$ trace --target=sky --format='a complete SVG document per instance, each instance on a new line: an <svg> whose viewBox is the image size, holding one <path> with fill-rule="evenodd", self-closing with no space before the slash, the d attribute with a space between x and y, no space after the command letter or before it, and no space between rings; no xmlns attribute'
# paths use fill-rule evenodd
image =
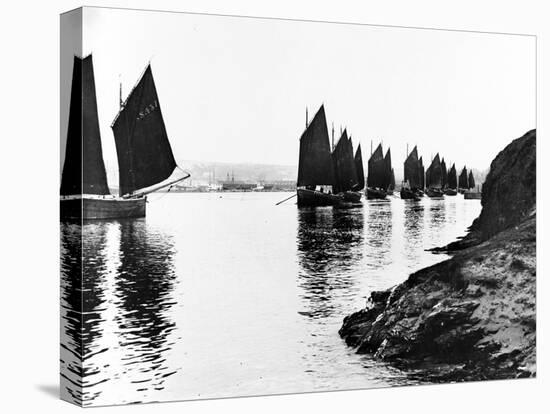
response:
<svg viewBox="0 0 550 414"><path fill-rule="evenodd" d="M482 170L488 168L492 159L513 139L536 127L536 45L534 36L495 34L312 22L94 8L84 8L81 46L75 41L61 50L61 160L63 164L71 76L73 54L93 55L98 110L105 164L108 171L117 171L116 151L110 126L119 109L119 82L124 100L150 61L168 134L177 161L185 160L296 165L298 161L299 138L304 129L306 106L311 119L321 104L325 105L329 131L333 122L338 136L340 127L345 127L356 145L361 142L365 163L370 152L371 140L374 147L381 141L385 150L390 146L395 169L402 169L407 147L418 145L419 154L429 161L438 151L448 163Z"/></svg>

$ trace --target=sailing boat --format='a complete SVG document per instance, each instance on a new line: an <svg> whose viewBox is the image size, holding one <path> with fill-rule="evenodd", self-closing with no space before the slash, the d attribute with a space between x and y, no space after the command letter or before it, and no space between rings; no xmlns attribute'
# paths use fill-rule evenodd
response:
<svg viewBox="0 0 550 414"><path fill-rule="evenodd" d="M392 187L392 175L393 171L391 163L391 151L389 147L384 158L384 165L385 169L384 173L384 187L385 185L387 195L393 195L394 184Z"/></svg>
<svg viewBox="0 0 550 414"><path fill-rule="evenodd" d="M426 192L429 197L434 198L438 198L443 197L443 184L442 182L443 178L442 167L439 155L439 153L437 153L427 171L426 172Z"/></svg>
<svg viewBox="0 0 550 414"><path fill-rule="evenodd" d="M472 170L470 170L468 178L468 189L472 189L475 188L475 181Z"/></svg>
<svg viewBox="0 0 550 414"><path fill-rule="evenodd" d="M406 199L419 200L423 186L423 177L424 175L422 162L422 158L418 159L418 153L416 145L408 155L404 163L404 180L401 188L400 195L402 199Z"/></svg>
<svg viewBox="0 0 550 414"><path fill-rule="evenodd" d="M149 65L123 105L112 126L114 133L119 165L120 193L118 197L110 194L107 182L101 144L92 57L90 55L83 59L75 57L74 62L66 152L61 184L61 218L65 220L111 219L145 217L146 208L146 195L161 188L174 184L188 177L188 173L179 174L175 173L177 166L168 139L151 70Z"/></svg>
<svg viewBox="0 0 550 414"><path fill-rule="evenodd" d="M304 206L325 206L336 205L343 201L343 196L339 195L333 194L333 186L335 183L335 178L325 114L324 105L319 108L312 121L308 125L307 115L306 111L306 128L300 139L299 164L298 168L297 189L297 203L299 207Z"/></svg>
<svg viewBox="0 0 550 414"><path fill-rule="evenodd" d="M445 195L452 196L458 195L457 194L457 177L456 170L454 162L452 166L450 169L447 174L447 187L445 191Z"/></svg>
<svg viewBox="0 0 550 414"><path fill-rule="evenodd" d="M468 185L468 191L464 191L464 198L467 199L480 199L482 198L482 194L479 188L477 190L475 189L476 185L472 170L470 170L467 181Z"/></svg>
<svg viewBox="0 0 550 414"><path fill-rule="evenodd" d="M355 203L361 201L361 194L357 189L360 183L357 173L356 165L351 138L348 138L345 128L331 155L333 160L335 180L333 187L334 193L343 195L344 201Z"/></svg>
<svg viewBox="0 0 550 414"><path fill-rule="evenodd" d="M361 191L364 189L365 185L365 181L363 161L362 156L361 145L359 144L356 151L354 158L355 167L357 174L357 184L354 189L357 191Z"/></svg>
<svg viewBox="0 0 550 414"><path fill-rule="evenodd" d="M464 193L468 188L468 173L465 166L464 166L459 177L458 184L458 186L459 192Z"/></svg>
<svg viewBox="0 0 550 414"><path fill-rule="evenodd" d="M374 152L372 153L368 163L367 188L366 193L367 195L367 199L385 199L387 194L387 187L388 183L386 177L386 162L383 154L383 150L380 143Z"/></svg>

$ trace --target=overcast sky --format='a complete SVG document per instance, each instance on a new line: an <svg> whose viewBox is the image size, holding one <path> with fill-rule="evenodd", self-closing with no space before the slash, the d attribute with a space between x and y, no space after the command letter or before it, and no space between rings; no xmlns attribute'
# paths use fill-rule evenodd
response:
<svg viewBox="0 0 550 414"><path fill-rule="evenodd" d="M356 145L360 141L367 159L371 140L391 147L394 166L401 170L407 146L417 144L421 155L428 159L438 151L448 162L484 169L501 149L513 139L535 127L535 37L292 21L91 8L85 8L83 16L83 55L93 54L99 116L106 167L112 171L117 169L114 141L110 125L118 110L119 78L122 82L124 100L150 60L168 133L176 159L181 160L297 164L299 138L305 126L305 107L309 107L310 119L321 104L325 103L328 125L346 126ZM72 56L62 54L62 70L71 72ZM62 139L66 133L67 116L62 112ZM62 92L61 101L68 109L68 92Z"/></svg>

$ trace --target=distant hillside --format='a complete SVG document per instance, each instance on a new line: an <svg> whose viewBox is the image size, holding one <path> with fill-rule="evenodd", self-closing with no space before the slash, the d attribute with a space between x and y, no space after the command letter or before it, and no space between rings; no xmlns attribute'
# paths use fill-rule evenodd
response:
<svg viewBox="0 0 550 414"><path fill-rule="evenodd" d="M207 162L187 160L178 161L180 167L191 174L191 178L194 184L206 184L216 181L223 181L230 177L234 176L234 180L249 182L256 182L290 180L296 180L297 174L297 166L241 163Z"/></svg>

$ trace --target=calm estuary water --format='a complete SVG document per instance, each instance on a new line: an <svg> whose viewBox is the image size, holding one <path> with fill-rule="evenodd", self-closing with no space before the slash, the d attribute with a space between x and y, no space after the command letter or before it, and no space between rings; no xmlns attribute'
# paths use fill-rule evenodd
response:
<svg viewBox="0 0 550 414"><path fill-rule="evenodd" d="M388 288L404 280L413 271L445 259L446 255L436 255L423 251L461 237L481 210L480 200L464 200L461 195L440 200L405 201L396 196L384 201L364 201L363 207L348 209L298 209L293 200L276 207L275 203L292 194L286 193L192 193L188 194L162 194L151 196L146 219L90 223L84 224L82 241L78 225L62 224L61 335L62 394L73 400L84 399L86 405L142 402L392 386L415 383L404 373L348 348L337 334L344 316L363 307L370 291ZM81 272L77 258L83 255L83 283L68 274ZM82 302L84 313L76 312ZM83 366L76 363L82 354Z"/></svg>

